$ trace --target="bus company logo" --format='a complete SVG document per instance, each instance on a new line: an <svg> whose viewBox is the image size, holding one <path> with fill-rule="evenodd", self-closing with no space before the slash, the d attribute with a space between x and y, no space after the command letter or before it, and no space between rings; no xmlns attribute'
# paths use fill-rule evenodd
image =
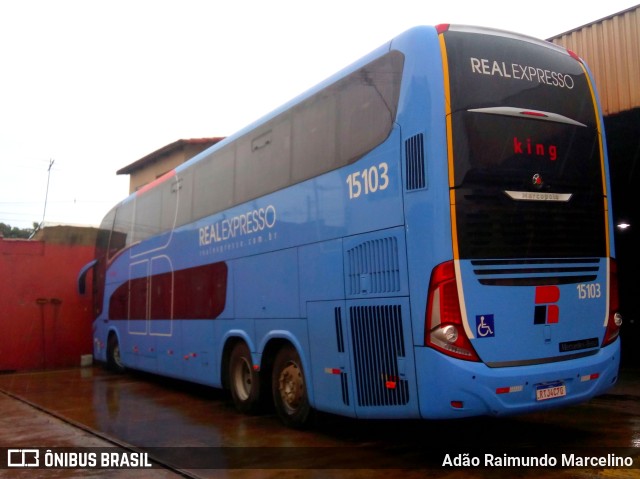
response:
<svg viewBox="0 0 640 479"><path fill-rule="evenodd" d="M535 301L534 324L553 324L559 322L559 307L556 303L560 300L560 289L556 286L538 286L535 291Z"/></svg>
<svg viewBox="0 0 640 479"><path fill-rule="evenodd" d="M576 84L573 78L570 74L564 73L529 65L525 65L492 59L470 57L471 74L476 74L513 80L524 81L572 90Z"/></svg>
<svg viewBox="0 0 640 479"><path fill-rule="evenodd" d="M214 223L199 228L199 246L206 246L245 236L251 235L274 228L276 221L276 208L272 204L265 207L253 210L228 218L224 218Z"/></svg>

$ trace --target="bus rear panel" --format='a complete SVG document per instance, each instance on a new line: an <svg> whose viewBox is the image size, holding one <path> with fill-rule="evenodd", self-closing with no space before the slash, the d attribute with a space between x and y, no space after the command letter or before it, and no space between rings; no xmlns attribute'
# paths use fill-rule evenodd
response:
<svg viewBox="0 0 640 479"><path fill-rule="evenodd" d="M618 347L610 345L618 334L614 319L617 307L615 284L616 265L611 251L606 169L601 121L587 70L579 59L553 46L514 35L459 27L440 34L444 70L448 70L447 121L450 202L453 259L434 270L426 315L425 342L428 347L420 352L427 376L420 393L424 416L445 416L513 413L578 402L602 392L616 382L619 357ZM432 390L438 390L438 400L428 400ZM431 364L439 374L429 374Z"/></svg>

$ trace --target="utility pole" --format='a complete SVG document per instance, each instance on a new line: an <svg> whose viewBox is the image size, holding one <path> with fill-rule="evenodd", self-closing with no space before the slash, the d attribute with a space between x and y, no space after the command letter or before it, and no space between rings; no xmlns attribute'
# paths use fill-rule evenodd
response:
<svg viewBox="0 0 640 479"><path fill-rule="evenodd" d="M44 207L43 215L41 225L40 223L41 228L44 223L46 211L48 196L50 177L51 169L54 163L54 159L50 159L48 170L47 184L45 196Z"/></svg>

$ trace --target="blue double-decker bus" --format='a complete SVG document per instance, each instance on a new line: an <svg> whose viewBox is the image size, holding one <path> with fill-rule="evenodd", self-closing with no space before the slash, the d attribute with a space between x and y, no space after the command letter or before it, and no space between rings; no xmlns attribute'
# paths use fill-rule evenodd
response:
<svg viewBox="0 0 640 479"><path fill-rule="evenodd" d="M546 42L508 32L464 26L443 25L409 30L266 117L222 141L118 203L102 220L94 260L80 274L81 287L91 270L95 310L94 357L115 369L137 369L228 389L239 411L253 413L272 400L279 418L290 427L304 426L314 409L358 418L447 418L518 413L578 403L603 392L616 382L620 355L618 299L608 170L603 125L593 81L585 64L575 54Z"/></svg>

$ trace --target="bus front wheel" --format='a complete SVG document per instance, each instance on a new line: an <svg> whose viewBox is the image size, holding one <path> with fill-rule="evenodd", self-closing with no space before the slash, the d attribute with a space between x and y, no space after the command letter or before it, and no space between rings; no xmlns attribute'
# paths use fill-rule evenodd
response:
<svg viewBox="0 0 640 479"><path fill-rule="evenodd" d="M125 367L121 357L121 351L118 339L115 333L111 333L108 339L107 348L107 368L112 371L116 372L121 373L125 371Z"/></svg>
<svg viewBox="0 0 640 479"><path fill-rule="evenodd" d="M311 409L304 377L304 372L299 355L294 347L289 345L284 347L278 352L273 366L272 383L273 398L276 412L282 422L287 426L294 428L304 428L308 423L311 416Z"/></svg>
<svg viewBox="0 0 640 479"><path fill-rule="evenodd" d="M260 411L260 381L259 374L253 369L251 354L248 347L243 341L235 345L231 353L229 364L229 383L231 395L235 406L238 411L247 414L254 414Z"/></svg>

